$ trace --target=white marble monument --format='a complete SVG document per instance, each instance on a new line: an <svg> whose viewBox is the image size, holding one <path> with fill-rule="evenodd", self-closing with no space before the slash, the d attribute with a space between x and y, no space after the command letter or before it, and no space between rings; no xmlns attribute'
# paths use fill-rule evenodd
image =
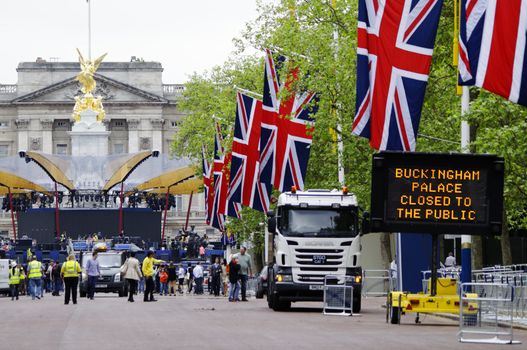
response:
<svg viewBox="0 0 527 350"><path fill-rule="evenodd" d="M80 121L76 123L72 126L72 130L67 133L71 136L72 152L72 156L104 156L108 155L108 143L110 132L106 130L105 125L101 122L97 121L97 112L90 109L83 111L80 115Z"/></svg>

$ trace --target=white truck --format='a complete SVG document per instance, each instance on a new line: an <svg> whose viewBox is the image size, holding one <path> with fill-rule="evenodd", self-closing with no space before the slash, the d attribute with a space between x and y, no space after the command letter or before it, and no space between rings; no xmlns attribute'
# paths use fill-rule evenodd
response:
<svg viewBox="0 0 527 350"><path fill-rule="evenodd" d="M359 226L359 209L356 196L343 187L343 191L316 190L284 192L279 196L275 212L268 212L268 228L273 237L273 261L268 270L268 291L267 296L268 306L275 311L282 311L291 308L291 302L304 301L322 301L325 275L351 276L353 287L353 313L359 313L361 306L362 270L360 261L361 249Z"/></svg>
<svg viewBox="0 0 527 350"><path fill-rule="evenodd" d="M10 293L9 280L9 270L11 267L10 260L8 259L0 259L0 293L4 294L8 294Z"/></svg>

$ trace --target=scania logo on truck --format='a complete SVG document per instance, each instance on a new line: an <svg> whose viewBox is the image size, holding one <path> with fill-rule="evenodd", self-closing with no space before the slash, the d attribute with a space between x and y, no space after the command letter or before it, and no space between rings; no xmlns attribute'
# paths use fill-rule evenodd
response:
<svg viewBox="0 0 527 350"><path fill-rule="evenodd" d="M451 232L470 234L495 234L501 232L503 200L504 162L502 158L490 155L381 152L373 157L372 186L372 209L371 226L374 231L396 232L439 233Z"/></svg>

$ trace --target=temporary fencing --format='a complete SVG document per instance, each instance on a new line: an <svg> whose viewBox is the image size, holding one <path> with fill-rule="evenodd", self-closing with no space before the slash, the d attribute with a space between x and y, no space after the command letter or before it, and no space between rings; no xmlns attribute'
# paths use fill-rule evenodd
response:
<svg viewBox="0 0 527 350"><path fill-rule="evenodd" d="M506 344L519 343L513 339L513 326L514 292L515 288L512 285L499 283L462 283L460 290L460 313L458 338L460 342L481 343Z"/></svg>
<svg viewBox="0 0 527 350"><path fill-rule="evenodd" d="M352 311L353 293L352 276L332 275L326 275L324 279L323 310L323 315L335 315L352 316Z"/></svg>
<svg viewBox="0 0 527 350"><path fill-rule="evenodd" d="M395 290L395 280L392 276L390 270L363 270L362 277L362 296L387 296L389 291Z"/></svg>

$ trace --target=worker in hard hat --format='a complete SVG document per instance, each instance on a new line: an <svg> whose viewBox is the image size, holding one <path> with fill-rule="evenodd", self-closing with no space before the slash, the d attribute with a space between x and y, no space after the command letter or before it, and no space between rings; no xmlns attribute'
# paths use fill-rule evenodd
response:
<svg viewBox="0 0 527 350"><path fill-rule="evenodd" d="M74 304L77 304L77 292L79 279L79 275L81 272L81 268L79 263L75 259L75 255L71 254L66 262L62 264L61 273L65 286L65 295L64 304L68 306L70 299L70 295Z"/></svg>
<svg viewBox="0 0 527 350"><path fill-rule="evenodd" d="M32 300L39 299L41 298L42 278L42 263L38 261L36 255L33 255L31 261L29 262L27 267L30 293L32 297Z"/></svg>
<svg viewBox="0 0 527 350"><path fill-rule="evenodd" d="M18 288L20 283L21 277L25 276L23 274L23 270L20 263L14 263L12 267L9 271L9 283L11 294L11 300L19 300L19 292Z"/></svg>

